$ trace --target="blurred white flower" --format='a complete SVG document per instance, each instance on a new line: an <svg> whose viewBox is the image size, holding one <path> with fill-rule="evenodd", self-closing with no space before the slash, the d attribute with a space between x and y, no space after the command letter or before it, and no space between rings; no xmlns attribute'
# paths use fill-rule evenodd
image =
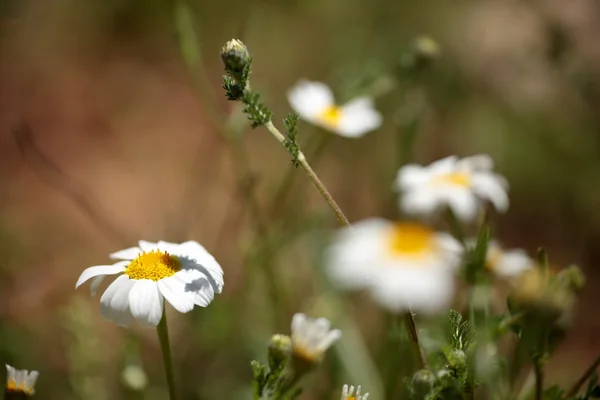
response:
<svg viewBox="0 0 600 400"><path fill-rule="evenodd" d="M299 115L303 119L313 124L324 128L345 137L360 137L369 132L378 128L382 123L382 116L374 107L372 99L367 97L356 98L341 106L335 104L334 97L328 86L322 83L302 80L288 91L288 99L292 107Z"/></svg>
<svg viewBox="0 0 600 400"><path fill-rule="evenodd" d="M451 208L457 217L463 221L470 221L476 218L482 206L482 201L489 200L499 212L504 212L508 209L509 201L507 193L508 183L503 177L493 172L493 162L488 155L476 155L460 159L456 156L451 156L434 162L428 166L410 164L403 167L398 171L395 186L401 193L399 202L402 209L409 213L421 215L429 215L447 206Z"/></svg>
<svg viewBox="0 0 600 400"><path fill-rule="evenodd" d="M326 318L310 319L304 314L298 313L293 316L291 327L292 354L294 357L310 363L315 363L321 360L326 350L336 341L341 337L341 331L337 329L330 329L330 323Z"/></svg>
<svg viewBox="0 0 600 400"><path fill-rule="evenodd" d="M137 391L141 391L145 389L148 385L148 379L146 374L144 370L140 365L134 364L128 364L123 370L121 376L122 381L126 386L132 390Z"/></svg>
<svg viewBox="0 0 600 400"><path fill-rule="evenodd" d="M334 282L341 286L351 289L369 288L374 299L384 307L394 312L410 310L429 312L437 311L449 305L454 293L454 273L461 261L462 247L450 234L438 233L425 226L413 223L394 223L380 218L373 218L359 222L348 228L344 228L338 232L326 254L326 270Z"/></svg>
<svg viewBox="0 0 600 400"><path fill-rule="evenodd" d="M361 395L361 386L359 385L356 389L356 393L354 393L354 386L343 385L342 392L341 400L367 400L369 395L368 393Z"/></svg>
<svg viewBox="0 0 600 400"><path fill-rule="evenodd" d="M11 366L6 364L7 373L7 377L6 392L11 393L21 393L26 395L31 396L36 392L34 388L39 375L39 371L33 371L29 372L26 370L18 370Z"/></svg>
<svg viewBox="0 0 600 400"><path fill-rule="evenodd" d="M212 255L201 245L194 241L177 244L160 241L156 243L139 240L139 247L133 247L110 254L110 259L123 260L111 265L92 266L83 271L76 284L76 288L93 277L91 291L93 296L105 276L123 273L111 283L100 299L102 316L121 326L128 327L134 318L142 325L157 326L163 315L164 298L178 311L184 313L191 311L195 306L206 307L213 299L215 293L221 293L224 284L222 268Z"/></svg>
<svg viewBox="0 0 600 400"><path fill-rule="evenodd" d="M486 256L487 266L492 272L501 277L506 278L516 277L525 271L534 267L536 263L533 259L529 257L525 251L521 249L504 250L497 242L491 241L488 245L487 254Z"/></svg>

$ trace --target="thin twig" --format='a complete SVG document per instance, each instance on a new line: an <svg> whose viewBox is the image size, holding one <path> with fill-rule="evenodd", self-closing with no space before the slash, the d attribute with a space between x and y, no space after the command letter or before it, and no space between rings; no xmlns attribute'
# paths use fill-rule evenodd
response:
<svg viewBox="0 0 600 400"><path fill-rule="evenodd" d="M404 321L407 332L410 340L413 344L414 351L419 363L419 368L422 369L427 367L427 361L425 356L422 351L419 340L413 316L411 311L404 312Z"/></svg>
<svg viewBox="0 0 600 400"><path fill-rule="evenodd" d="M301 151L298 154L298 161L303 168L322 196L334 212L339 222L346 226L351 226L345 215L318 176L312 168ZM271 121L269 121L264 125L283 146L286 142L286 139L282 133L275 127Z"/></svg>
<svg viewBox="0 0 600 400"><path fill-rule="evenodd" d="M573 385L566 393L565 398L567 399L573 396L578 392L581 387L589 378L596 370L600 365L600 354L592 364L583 374Z"/></svg>

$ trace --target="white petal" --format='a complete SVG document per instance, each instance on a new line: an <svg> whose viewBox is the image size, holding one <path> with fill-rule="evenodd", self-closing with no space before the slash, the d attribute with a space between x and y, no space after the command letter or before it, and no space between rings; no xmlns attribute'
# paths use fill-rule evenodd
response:
<svg viewBox="0 0 600 400"><path fill-rule="evenodd" d="M144 279L140 280L136 280L129 294L129 303L132 315L140 324L148 326L157 326L162 317L163 311L163 298L158 289L157 282L151 280Z"/></svg>
<svg viewBox="0 0 600 400"><path fill-rule="evenodd" d="M190 311L194 308L194 302L192 296L185 292L185 282L182 281L176 278L176 275L158 281L158 287L160 292L171 305L178 311L182 313L186 313Z"/></svg>
<svg viewBox="0 0 600 400"><path fill-rule="evenodd" d="M446 203L444 199L440 198L438 192L427 187L423 187L410 190L403 194L399 199L400 208L408 214L428 216L434 213L442 206Z"/></svg>
<svg viewBox="0 0 600 400"><path fill-rule="evenodd" d="M291 332L293 333L298 332L303 329L307 322L307 318L305 314L301 313L296 313L293 317L291 325Z"/></svg>
<svg viewBox="0 0 600 400"><path fill-rule="evenodd" d="M7 364L5 364L7 371L7 381L14 380L15 380L16 374L16 369L13 367Z"/></svg>
<svg viewBox="0 0 600 400"><path fill-rule="evenodd" d="M503 212L507 211L509 205L509 201L506 189L508 183L501 176L493 174L483 173L478 173L473 178L473 191L479 196L490 201L498 211Z"/></svg>
<svg viewBox="0 0 600 400"><path fill-rule="evenodd" d="M439 311L448 306L454 293L454 282L452 274L442 269L416 268L409 269L390 268L381 271L377 285L373 286L371 292L375 300L379 302L382 306L394 312L406 311L410 309L421 312L428 313Z"/></svg>
<svg viewBox="0 0 600 400"><path fill-rule="evenodd" d="M473 221L477 216L480 209L480 205L473 193L467 189L457 188L454 190L447 190L448 204L458 219L464 222Z"/></svg>
<svg viewBox="0 0 600 400"><path fill-rule="evenodd" d="M120 326L127 327L131 323L132 317L129 306L129 293L134 283L127 275L121 275L111 283L100 299L101 308L101 312L104 317Z"/></svg>
<svg viewBox="0 0 600 400"><path fill-rule="evenodd" d="M126 270L122 262L120 262L113 265L108 265L96 266L90 267L84 270L78 279L74 288L78 288L82 284L88 280L94 277L101 275L113 275Z"/></svg>
<svg viewBox="0 0 600 400"><path fill-rule="evenodd" d="M203 273L208 278L216 293L221 293L224 285L223 269L213 256L201 245L194 241L188 241L179 245L178 254L179 255L194 261L194 263L183 262L182 269L195 269ZM182 261L186 261L183 258Z"/></svg>
<svg viewBox="0 0 600 400"><path fill-rule="evenodd" d="M331 245L325 253L325 264L327 273L335 284L351 289L356 289L367 286L372 278L374 265L385 257L386 246L388 235L393 226L391 222L378 218L371 218L359 222L348 228L341 229L334 237Z"/></svg>
<svg viewBox="0 0 600 400"><path fill-rule="evenodd" d="M151 242L143 240L140 240L138 243L139 247L144 251L142 252L150 252L154 250L160 250L158 243Z"/></svg>
<svg viewBox="0 0 600 400"><path fill-rule="evenodd" d="M441 254L439 255L446 261L446 265L451 269L455 269L459 267L464 253L464 249L460 242L451 235L447 233L436 233L436 240L438 249Z"/></svg>
<svg viewBox="0 0 600 400"><path fill-rule="evenodd" d="M519 275L523 272L532 268L536 264L527 254L524 250L518 249L508 251L503 253L494 269L494 272L499 275L505 277L514 277Z"/></svg>
<svg viewBox="0 0 600 400"><path fill-rule="evenodd" d="M457 162L457 168L464 168L471 171L491 171L494 167L494 163L492 159L489 155L483 154L479 154L467 157L462 159Z"/></svg>
<svg viewBox="0 0 600 400"><path fill-rule="evenodd" d="M93 278L92 279L90 283L90 294L93 298L97 293L97 289L98 290L106 275L100 275Z"/></svg>
<svg viewBox="0 0 600 400"><path fill-rule="evenodd" d="M304 119L314 123L324 110L334 105L334 98L332 93L328 86L322 83L303 80L294 86L288 93L288 100L293 109Z"/></svg>
<svg viewBox="0 0 600 400"><path fill-rule="evenodd" d="M37 371L31 371L25 379L25 387L33 389L36 383L39 376L39 372Z"/></svg>
<svg viewBox="0 0 600 400"><path fill-rule="evenodd" d="M458 156L452 155L436 161L431 163L427 168L429 169L432 174L442 174L449 173L455 171L458 160Z"/></svg>
<svg viewBox="0 0 600 400"><path fill-rule="evenodd" d="M346 137L360 137L367 133L380 127L382 123L383 119L382 115L374 109L370 108L364 108L364 101L355 104L351 103L349 107L347 105L341 109L342 114L340 119L339 126L335 131L339 134Z"/></svg>
<svg viewBox="0 0 600 400"><path fill-rule="evenodd" d="M402 190L406 190L421 185L425 185L429 180L431 175L429 171L425 168L419 165L415 164L407 164L398 170L398 171L395 183L396 189Z"/></svg>
<svg viewBox="0 0 600 400"><path fill-rule="evenodd" d="M142 253L142 249L138 247L132 247L130 248L129 248L112 253L108 256L112 259L125 260L134 260L138 255Z"/></svg>
<svg viewBox="0 0 600 400"><path fill-rule="evenodd" d="M334 329L330 331L329 331L321 341L318 350L323 351L324 351L330 347L334 342L341 338L342 334L342 332L338 329Z"/></svg>

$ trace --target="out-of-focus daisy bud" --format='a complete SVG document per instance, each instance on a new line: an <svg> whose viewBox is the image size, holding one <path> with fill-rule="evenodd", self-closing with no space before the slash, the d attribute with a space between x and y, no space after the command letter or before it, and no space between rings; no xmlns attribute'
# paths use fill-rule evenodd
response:
<svg viewBox="0 0 600 400"><path fill-rule="evenodd" d="M551 270L545 270L541 268L536 268L526 271L517 279L509 297L509 303L512 308L525 312L539 320L553 324L557 327L564 329L570 324L572 313L576 303L576 296L583 286L584 278L578 267L570 267L557 273Z"/></svg>
<svg viewBox="0 0 600 400"><path fill-rule="evenodd" d="M290 359L292 347L292 342L290 337L286 335L280 334L276 334L271 337L269 342L268 349L268 361L270 370L273 371L278 369L282 366L287 364Z"/></svg>
<svg viewBox="0 0 600 400"><path fill-rule="evenodd" d="M221 48L221 55L225 68L226 72L238 80L243 81L248 76L251 57L244 43L237 39L231 39Z"/></svg>
<svg viewBox="0 0 600 400"><path fill-rule="evenodd" d="M427 394L430 392L434 385L436 380L436 376L432 371L425 369L421 369L414 374L410 382L410 389L413 396L418 399L426 398Z"/></svg>
<svg viewBox="0 0 600 400"><path fill-rule="evenodd" d="M147 388L148 383L148 379L146 374L144 370L140 365L134 364L130 364L125 367L122 372L121 377L123 384L128 388L134 391L142 391Z"/></svg>
<svg viewBox="0 0 600 400"><path fill-rule="evenodd" d="M427 36L420 36L413 40L408 49L401 54L399 59L400 67L403 71L414 72L418 72L424 70L440 57L441 53L441 47L435 40Z"/></svg>
<svg viewBox="0 0 600 400"><path fill-rule="evenodd" d="M38 371L18 370L9 365L6 365L7 373L7 381L4 393L4 399L25 399L31 397L36 393L34 388L39 375Z"/></svg>

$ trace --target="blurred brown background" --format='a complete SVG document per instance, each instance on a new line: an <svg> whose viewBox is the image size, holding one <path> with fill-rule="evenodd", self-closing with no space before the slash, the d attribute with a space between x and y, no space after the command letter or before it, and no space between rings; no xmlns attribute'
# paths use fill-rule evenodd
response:
<svg viewBox="0 0 600 400"><path fill-rule="evenodd" d="M351 220L377 215L394 216L393 197L389 189L396 169L398 137L402 134L401 116L417 102L423 105L413 159L423 163L451 154L490 153L511 184L511 208L507 216L493 218L498 238L506 244L534 251L540 244L548 249L553 264L581 264L588 278L574 328L551 365L550 380L567 381L578 375L600 349L600 321L597 317L600 248L600 4L593 0L475 0L404 2L385 0L267 0L214 2L190 0L200 42L204 79L199 101L180 58L167 0L111 0L102 2L77 0L0 0L0 359L17 367L41 370L39 398L132 398L119 380L123 364L140 357L152 381L147 398L162 398L162 372L153 331L124 331L101 319L97 299L88 299L87 287L74 292L74 283L83 268L108 262L107 253L132 245L137 239L179 241L194 239L205 245L225 267L226 289L209 308L171 317L173 348L187 398L209 399L247 396L251 358L264 357L264 343L274 330L288 331L267 314L262 276L253 277L245 255L255 235L249 227L244 197L231 149L218 132L219 113L232 112L222 93L219 48L231 37L241 37L254 55L253 87L259 89L278 123L289 110L284 91L301 78L326 81L343 99L367 90L379 77L390 76L401 82L377 98L377 106L386 116L383 128L357 140L332 139L316 168ZM290 167L289 156L263 129L245 130L243 141L249 155L259 205L265 214L277 183ZM279 255L277 264L295 311L311 304L311 256L303 256L301 241ZM442 55L426 73L410 80L402 78L398 61L407 44L423 33L438 41ZM305 193L311 201L301 211L327 213L316 192L298 170L295 193ZM301 124L302 141L325 133Z"/></svg>

